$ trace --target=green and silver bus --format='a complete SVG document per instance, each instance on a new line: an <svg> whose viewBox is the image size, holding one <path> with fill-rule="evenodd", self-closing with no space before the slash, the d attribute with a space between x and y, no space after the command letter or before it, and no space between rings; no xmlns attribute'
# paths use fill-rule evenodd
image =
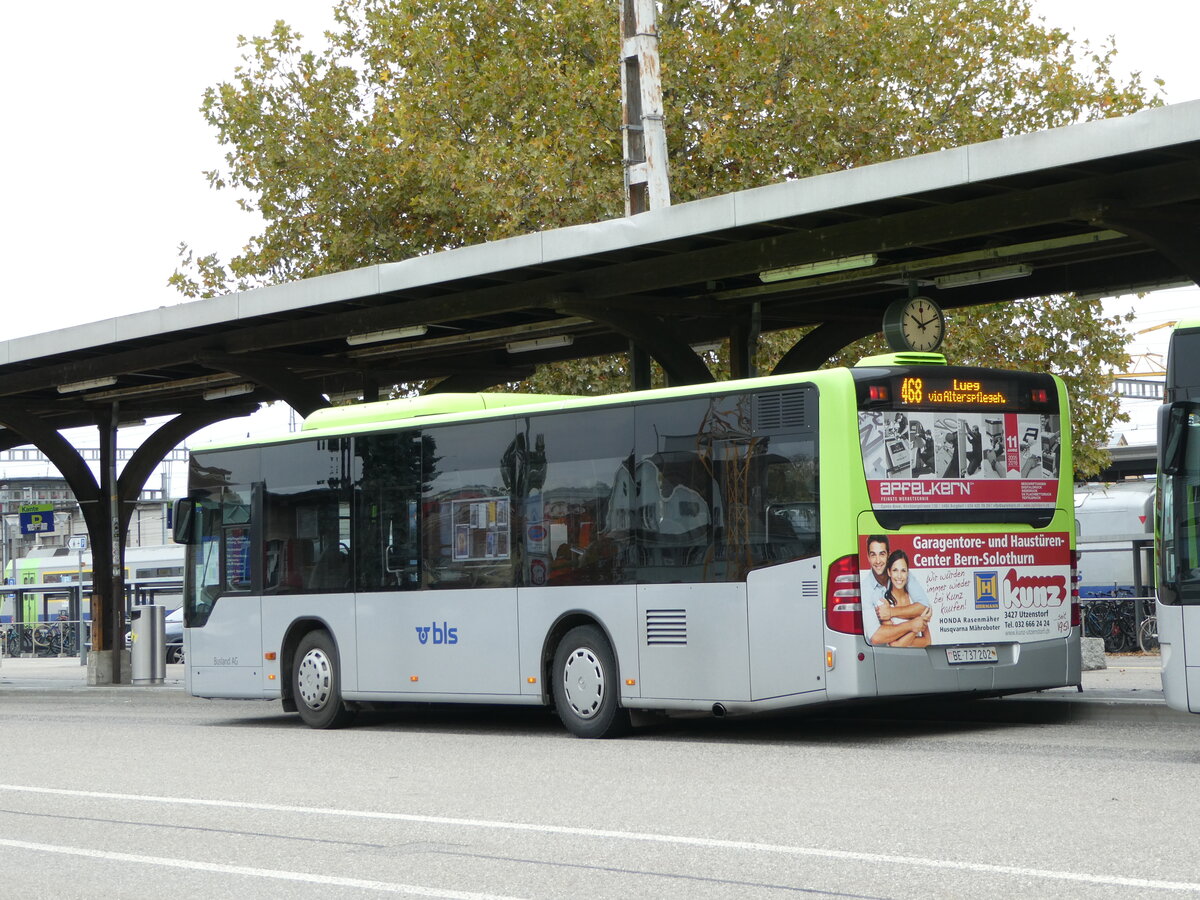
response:
<svg viewBox="0 0 1200 900"><path fill-rule="evenodd" d="M1180 322L1172 333L1169 346L1164 399L1158 422L1159 449L1155 539L1157 591L1156 612L1162 667L1162 682L1166 701L1173 709L1200 713L1200 321Z"/></svg>
<svg viewBox="0 0 1200 900"><path fill-rule="evenodd" d="M848 368L589 398L505 394L435 395L321 410L308 417L300 433L193 451L188 497L176 509L176 540L189 545L185 581L186 683L195 697L276 699L313 727L337 727L367 704L414 702L526 704L553 708L571 733L604 737L665 715L736 715L871 698L959 694L996 695L1079 683L1079 607L1072 595L1074 531L1068 405L1062 382L1053 376L948 366L939 354L875 356Z"/></svg>

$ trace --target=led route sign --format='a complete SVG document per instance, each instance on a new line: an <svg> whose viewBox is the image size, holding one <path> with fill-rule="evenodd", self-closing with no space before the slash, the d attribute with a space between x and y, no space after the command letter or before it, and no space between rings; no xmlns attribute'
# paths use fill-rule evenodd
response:
<svg viewBox="0 0 1200 900"><path fill-rule="evenodd" d="M946 379L932 379L922 376L906 376L901 379L898 393L901 406L921 405L927 407L940 405L962 407L968 406L1001 407L1010 403L1011 388L1007 385L985 381L954 378Z"/></svg>

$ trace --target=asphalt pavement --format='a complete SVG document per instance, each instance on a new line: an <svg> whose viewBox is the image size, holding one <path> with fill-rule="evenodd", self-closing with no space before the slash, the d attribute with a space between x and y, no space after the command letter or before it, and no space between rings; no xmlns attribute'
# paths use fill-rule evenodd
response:
<svg viewBox="0 0 1200 900"><path fill-rule="evenodd" d="M1069 704L1071 718L1104 718L1114 716L1169 720L1187 720L1189 715L1168 709L1162 692L1160 658L1156 655L1106 655L1107 668L1082 673L1082 690L1072 686L1014 696L1052 704ZM157 685L88 686L85 666L76 658L4 658L0 659L0 690L105 692L122 691L147 691L184 692L184 665L166 665L164 683Z"/></svg>

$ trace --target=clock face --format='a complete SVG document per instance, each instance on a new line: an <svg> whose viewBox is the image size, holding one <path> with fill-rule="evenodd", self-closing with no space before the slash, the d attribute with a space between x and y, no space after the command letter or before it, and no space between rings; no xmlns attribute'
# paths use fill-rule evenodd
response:
<svg viewBox="0 0 1200 900"><path fill-rule="evenodd" d="M942 312L938 305L930 299L920 296L894 302L884 314L884 332L890 348L900 351L908 350L931 353L939 347L944 336L945 323Z"/></svg>

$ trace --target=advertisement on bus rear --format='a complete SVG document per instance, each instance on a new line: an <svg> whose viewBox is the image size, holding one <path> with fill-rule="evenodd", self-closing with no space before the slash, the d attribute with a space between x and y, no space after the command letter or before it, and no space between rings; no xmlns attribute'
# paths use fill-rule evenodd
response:
<svg viewBox="0 0 1200 900"><path fill-rule="evenodd" d="M1028 642L1066 636L1071 630L1070 538L1066 532L1034 533L1001 532L980 534L892 534L860 535L859 544L864 637L873 645L906 648L922 648L934 645ZM983 658L950 658L950 662L984 662L997 660L994 646Z"/></svg>
<svg viewBox="0 0 1200 900"><path fill-rule="evenodd" d="M942 509L1039 508L1053 505L1057 496L1060 453L1060 426L1058 414L876 410L859 412L860 441L871 501L876 509Z"/></svg>

